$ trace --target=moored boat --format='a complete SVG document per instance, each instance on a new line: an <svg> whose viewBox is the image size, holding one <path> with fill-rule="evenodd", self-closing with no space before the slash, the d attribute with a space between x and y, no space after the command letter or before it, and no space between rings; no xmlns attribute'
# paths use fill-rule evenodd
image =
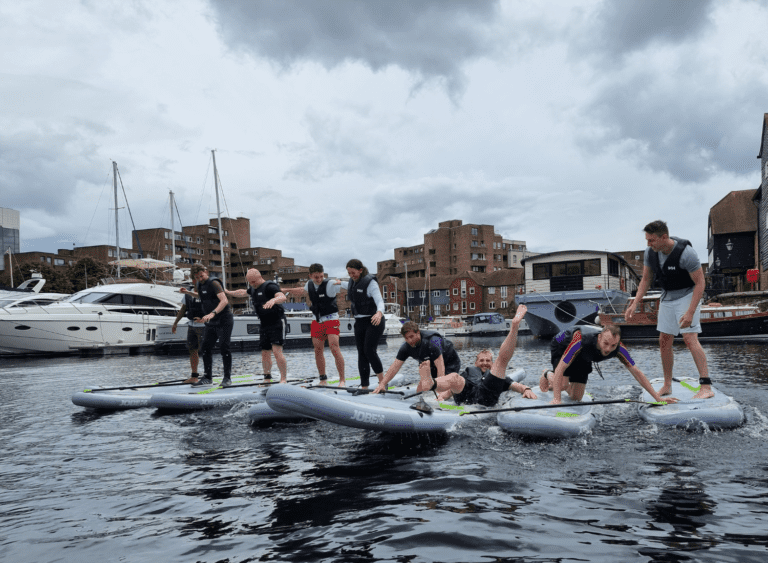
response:
<svg viewBox="0 0 768 563"><path fill-rule="evenodd" d="M756 305L722 305L714 303L702 306L700 319L702 331L699 335L699 340L768 340L768 312L761 312ZM619 326L622 332L622 340L658 339L659 333L656 329L660 295L659 293L653 293L644 297L629 323L625 321L624 312L628 304L616 312L600 311L599 320L601 325L613 324Z"/></svg>

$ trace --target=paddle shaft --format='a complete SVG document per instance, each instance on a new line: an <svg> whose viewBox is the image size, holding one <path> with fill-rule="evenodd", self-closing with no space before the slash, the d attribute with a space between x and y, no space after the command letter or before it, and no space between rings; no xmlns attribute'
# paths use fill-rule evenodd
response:
<svg viewBox="0 0 768 563"><path fill-rule="evenodd" d="M580 403L567 403L540 405L521 407L509 407L497 409L491 409L476 411L469 411L460 413L460 416L472 414L482 414L504 412L517 412L525 410L529 410L555 408L563 408L580 407L607 404L616 404L635 403L646 404L654 406L658 406L660 404L630 399L617 399L619 400L596 401Z"/></svg>
<svg viewBox="0 0 768 563"><path fill-rule="evenodd" d="M361 394L365 394L372 393L373 390L369 389L353 388L343 387L339 387L324 385L311 385L306 388L308 389L319 388L335 390L343 390L349 393ZM379 393L384 393L404 395L405 392L397 391L384 390Z"/></svg>
<svg viewBox="0 0 768 563"><path fill-rule="evenodd" d="M180 380L172 380L154 383L152 384L139 385L119 387L108 388L90 389L84 391L86 392L96 392L109 391L120 390L133 389L148 388L162 386L166 386L181 385L185 380L178 379Z"/></svg>

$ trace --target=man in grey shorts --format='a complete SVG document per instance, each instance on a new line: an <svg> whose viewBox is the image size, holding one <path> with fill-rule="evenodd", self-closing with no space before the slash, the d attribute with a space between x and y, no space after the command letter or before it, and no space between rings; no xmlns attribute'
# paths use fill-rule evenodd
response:
<svg viewBox="0 0 768 563"><path fill-rule="evenodd" d="M701 301L705 286L705 278L697 255L689 241L675 237L670 237L666 223L659 220L645 225L644 230L648 247L645 251L643 274L636 296L625 312L625 320L629 322L654 278L663 291L659 305L657 328L660 333L660 350L665 383L658 393L663 396L671 392L674 360L672 346L675 336L682 333L683 339L691 353L700 377L700 388L694 398L706 399L714 396L709 376L706 356L697 336L701 331L700 317Z"/></svg>

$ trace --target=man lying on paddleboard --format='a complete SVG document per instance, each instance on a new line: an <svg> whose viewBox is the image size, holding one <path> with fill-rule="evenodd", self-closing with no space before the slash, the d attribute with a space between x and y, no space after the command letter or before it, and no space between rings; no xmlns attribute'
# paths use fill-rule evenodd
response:
<svg viewBox="0 0 768 563"><path fill-rule="evenodd" d="M485 350L478 353L474 367L469 367L464 370L463 375L453 372L433 379L428 361L423 362L419 367L420 381L416 391L434 390L438 396L438 400L446 400L452 396L457 404L480 404L486 406L494 406L502 393L510 389L520 393L526 398L536 399L536 396L529 387L505 377L506 368L515 351L519 325L527 311L526 305L520 305L511 323L511 329L500 348L498 356L494 362L492 352Z"/></svg>
<svg viewBox="0 0 768 563"><path fill-rule="evenodd" d="M551 343L551 361L555 371L545 368L540 379L539 386L544 393L552 388L554 397L551 404L561 404L561 392L566 391L572 400L581 401L584 394L589 374L592 370L592 363L598 363L616 356L642 387L658 402L675 403L679 401L675 398L669 397L662 398L653 388L647 377L637 366L620 340L621 336L620 328L614 324L602 328L598 327L580 326L570 328L554 337Z"/></svg>

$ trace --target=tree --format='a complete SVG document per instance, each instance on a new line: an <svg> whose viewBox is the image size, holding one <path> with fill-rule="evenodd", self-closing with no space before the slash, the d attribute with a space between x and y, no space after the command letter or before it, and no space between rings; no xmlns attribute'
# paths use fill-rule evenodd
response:
<svg viewBox="0 0 768 563"><path fill-rule="evenodd" d="M46 263L42 262L26 262L18 263L14 262L13 267L13 284L17 288L23 281L31 279L33 273L38 273L47 281L42 290L44 292L69 293L73 293L73 287L67 274L67 270L62 268L54 268ZM10 269L6 267L6 271L0 272L0 283L11 286L11 276ZM8 259L5 264L8 265Z"/></svg>
<svg viewBox="0 0 768 563"><path fill-rule="evenodd" d="M90 257L84 257L79 260L68 268L68 277L75 291L79 291L88 287L92 287L98 284L101 279L109 276L109 270L107 265Z"/></svg>

